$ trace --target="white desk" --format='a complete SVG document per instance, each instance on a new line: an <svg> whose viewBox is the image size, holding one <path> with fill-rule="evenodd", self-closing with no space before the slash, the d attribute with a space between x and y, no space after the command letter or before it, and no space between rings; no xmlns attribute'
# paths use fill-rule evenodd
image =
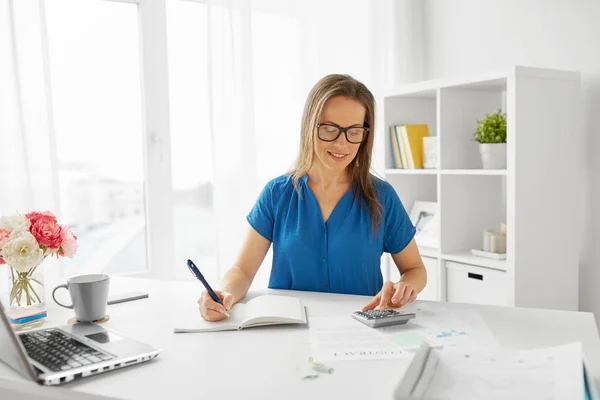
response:
<svg viewBox="0 0 600 400"><path fill-rule="evenodd" d="M309 353L307 326L284 326L255 328L239 331L212 333L173 334L172 311L185 302L195 303L202 288L198 282L170 282L131 278L112 278L111 293L139 290L149 292L148 299L108 306L109 321L104 325L122 334L136 338L163 350L157 359L147 363L88 378L57 388L40 387L27 381L4 364L0 362L0 397L18 392L31 393L28 398L85 398L85 394L127 399L247 398L278 399L312 398L389 399L407 364L401 360L348 362L337 364L333 375L321 375L317 380L301 380ZM600 342L593 314L589 313L452 304L451 307L477 309L502 345L518 348L532 348L559 344L571 341L581 341L595 382L600 381ZM346 314L358 309L367 301L367 297L318 293L281 291L288 295L297 296L304 299L309 319L313 316L337 316ZM47 303L49 315L46 327L64 324L72 315L72 311ZM266 290L260 293L276 293L280 291Z"/></svg>

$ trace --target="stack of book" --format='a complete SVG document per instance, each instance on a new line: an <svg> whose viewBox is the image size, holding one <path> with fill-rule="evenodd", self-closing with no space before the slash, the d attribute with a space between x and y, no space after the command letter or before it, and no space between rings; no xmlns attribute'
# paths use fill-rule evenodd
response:
<svg viewBox="0 0 600 400"><path fill-rule="evenodd" d="M403 125L394 125L390 127L391 141L392 156L394 168L413 169L423 169L423 137L429 136L428 124L405 124Z"/></svg>

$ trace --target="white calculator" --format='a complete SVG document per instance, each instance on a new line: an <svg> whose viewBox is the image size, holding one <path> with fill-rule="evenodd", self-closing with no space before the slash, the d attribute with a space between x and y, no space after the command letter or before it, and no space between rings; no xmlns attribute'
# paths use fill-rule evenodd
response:
<svg viewBox="0 0 600 400"><path fill-rule="evenodd" d="M352 313L352 317L361 322L371 327L376 328L385 326L406 324L411 319L415 317L415 313L401 312L391 309L387 309L381 312L378 308L373 310L361 311L356 311Z"/></svg>

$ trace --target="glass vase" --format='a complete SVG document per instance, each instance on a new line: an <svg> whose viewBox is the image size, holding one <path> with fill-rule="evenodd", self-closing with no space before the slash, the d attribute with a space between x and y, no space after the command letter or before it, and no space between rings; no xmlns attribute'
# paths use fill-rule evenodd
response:
<svg viewBox="0 0 600 400"><path fill-rule="evenodd" d="M8 271L9 277L9 306L13 309L20 309L38 307L43 307L45 303L45 293L43 267L43 263L25 272L21 272L9 265Z"/></svg>

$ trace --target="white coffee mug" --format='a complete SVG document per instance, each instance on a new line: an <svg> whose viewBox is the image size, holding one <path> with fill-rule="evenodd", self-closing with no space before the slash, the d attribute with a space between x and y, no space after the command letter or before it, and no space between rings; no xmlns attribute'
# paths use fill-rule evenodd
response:
<svg viewBox="0 0 600 400"><path fill-rule="evenodd" d="M74 309L76 319L80 322L98 321L105 317L109 288L109 276L102 274L91 274L72 277L67 280L67 284L60 285L55 288L52 293L52 297L57 304L65 308ZM59 302L55 297L55 293L59 288L64 288L69 291L72 303L71 305L66 305Z"/></svg>

